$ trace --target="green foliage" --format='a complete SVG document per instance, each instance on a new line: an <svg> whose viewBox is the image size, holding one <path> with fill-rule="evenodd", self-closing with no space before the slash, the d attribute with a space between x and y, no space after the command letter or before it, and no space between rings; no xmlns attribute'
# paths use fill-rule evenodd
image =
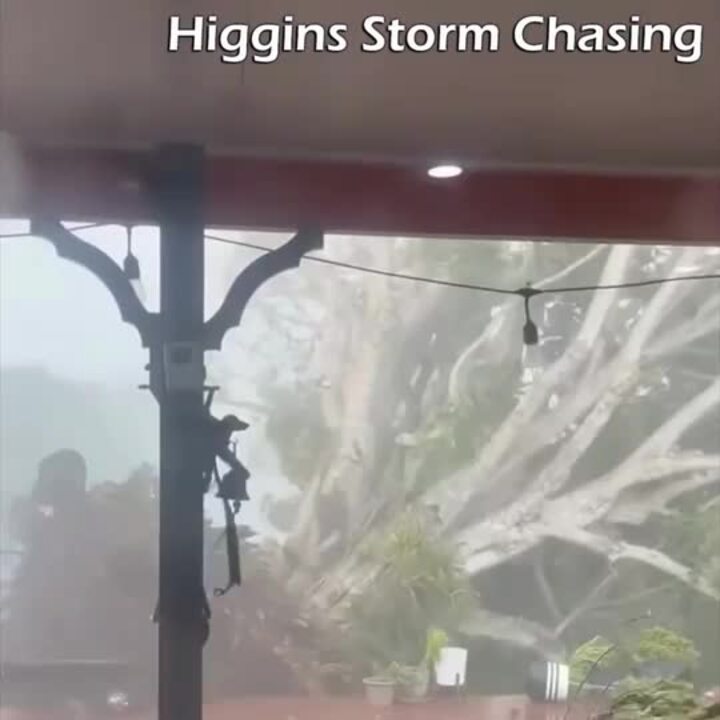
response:
<svg viewBox="0 0 720 720"><path fill-rule="evenodd" d="M697 663L699 655L692 641L686 637L668 628L656 626L644 629L635 636L628 637L614 643L603 637L597 636L578 647L569 660L571 683L579 684L591 677L593 672L599 670L622 672L628 672L631 679L634 667L646 663L668 661L673 661L691 668Z"/></svg>
<svg viewBox="0 0 720 720"><path fill-rule="evenodd" d="M584 683L595 669L620 671L627 666L630 672L614 691L610 716L615 720L633 720L643 718L664 718L675 720L686 719L700 709L695 696L695 689L691 682L678 679L664 679L660 680L636 677L633 671L635 666L656 661L675 661L691 667L697 662L698 654L693 644L689 639L670 629L662 627L651 627L643 630L635 636L614 644L602 637L596 637L577 648L570 661L571 681L576 685Z"/></svg>
<svg viewBox="0 0 720 720"><path fill-rule="evenodd" d="M428 521L411 512L405 512L389 534L370 543L367 549L368 559L379 564L382 569L370 587L353 600L348 615L351 636L349 648L354 663L364 668L387 667L393 663L415 667L433 659L447 642L447 633L456 632L476 602L468 579L462 568L457 548L440 538Z"/></svg>
<svg viewBox="0 0 720 720"><path fill-rule="evenodd" d="M386 677L393 680L398 686L408 686L422 679L423 675L427 671L423 668L410 665L406 665L396 662L392 662L387 668L379 677Z"/></svg>
<svg viewBox="0 0 720 720"><path fill-rule="evenodd" d="M596 637L579 646L569 660L571 684L580 684L595 670L606 670L615 667L624 660L624 655L621 648L612 643L604 637L596 636Z"/></svg>
<svg viewBox="0 0 720 720"><path fill-rule="evenodd" d="M674 720L687 719L692 712L699 709L692 684L688 682L663 680L659 681L629 679L624 682L618 695L613 699L612 708L614 720L634 720L638 718L665 718Z"/></svg>
<svg viewBox="0 0 720 720"><path fill-rule="evenodd" d="M668 628L654 627L642 630L634 644L633 659L636 663L641 663L655 661L676 661L684 663L691 667L695 665L698 659L699 655L692 641Z"/></svg>
<svg viewBox="0 0 720 720"><path fill-rule="evenodd" d="M427 634L425 654L424 653L423 664L430 666L434 666L439 661L442 650L448 645L449 638L446 632L438 628L431 628Z"/></svg>

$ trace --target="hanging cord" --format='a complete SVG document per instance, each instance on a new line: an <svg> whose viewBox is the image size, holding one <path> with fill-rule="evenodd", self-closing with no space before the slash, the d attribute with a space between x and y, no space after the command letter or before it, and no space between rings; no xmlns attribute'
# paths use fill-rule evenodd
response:
<svg viewBox="0 0 720 720"><path fill-rule="evenodd" d="M225 595L235 586L241 586L242 580L238 534L235 519L240 507L240 503L223 497L223 504L225 519L225 525L226 547L228 567L228 582L225 587L214 588L214 597L220 597Z"/></svg>

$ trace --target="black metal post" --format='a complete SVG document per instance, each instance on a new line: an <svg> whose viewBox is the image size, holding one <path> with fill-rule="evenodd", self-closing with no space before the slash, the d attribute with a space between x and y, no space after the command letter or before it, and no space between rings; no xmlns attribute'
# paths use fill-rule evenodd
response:
<svg viewBox="0 0 720 720"><path fill-rule="evenodd" d="M148 186L157 210L161 236L161 312L151 314L140 302L123 270L102 251L72 234L58 220L38 215L32 219L32 232L45 237L54 245L59 255L88 269L103 282L116 301L123 319L138 329L143 345L150 351L150 388L160 407L160 501L159 598L155 616L159 626L158 720L202 720L202 650L209 631L209 610L203 582L204 521L203 440L198 435L198 421L206 417L203 400L204 380L204 351L220 349L226 331L240 324L245 308L257 289L272 277L298 266L305 253L323 248L323 233L319 229L303 228L283 246L256 259L237 276L216 314L204 322L203 149L186 145L166 145L156 151Z"/></svg>
<svg viewBox="0 0 720 720"><path fill-rule="evenodd" d="M160 265L162 345L151 350L151 385L160 405L160 512L159 565L159 663L158 720L200 720L202 716L202 654L205 632L203 572L203 490L200 470L193 450L195 419L201 416L203 401L203 377L191 372L178 385L169 375L173 361L191 366L198 358L172 358L173 353L192 352L198 353L202 363L202 350L199 346L204 318L204 228L202 208L202 149L190 146L165 146L157 150L154 183L161 235Z"/></svg>

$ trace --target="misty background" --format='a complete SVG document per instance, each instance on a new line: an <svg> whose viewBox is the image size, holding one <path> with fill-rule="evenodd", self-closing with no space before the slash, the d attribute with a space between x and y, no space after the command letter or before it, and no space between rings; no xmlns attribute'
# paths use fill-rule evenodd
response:
<svg viewBox="0 0 720 720"><path fill-rule="evenodd" d="M719 248L334 236L327 238L323 256L266 283L253 299L240 328L228 334L220 352L207 354L208 384L222 386L212 410L217 416L231 411L251 424L238 439L239 457L251 469L250 497L238 520L260 536L242 544L244 590L215 600L205 682L209 698L361 692L368 672L417 664L430 630L439 628L469 651L468 686L474 694L517 694L532 660L563 657L577 672L625 630L629 618L649 618L633 639L646 657L678 657L697 683L683 686L684 698L717 678L720 586L720 366L718 281L654 284L660 278L719 272ZM155 648L147 614L157 600L157 406L142 385L147 357L133 328L123 324L109 293L92 274L56 257L50 242L26 236L2 239L0 288L3 558L13 583L5 583L3 653L7 659L125 658L142 678L152 678ZM259 255L244 243L272 249L288 235L206 230L206 315L215 311L238 272ZM155 228L133 228L131 240L143 274L137 292L152 311L158 304L158 234ZM207 497L206 586L227 577L219 501ZM540 342L523 345L524 309L517 296L457 289L457 283L517 289L528 282L549 292L531 304ZM129 237L125 227L76 230L122 265ZM71 493L85 474L53 452L66 448L78 451L87 463L88 492ZM595 292L557 292L564 286L596 287L640 280L650 284ZM27 222L0 222L0 234L27 232ZM391 277L387 272L450 281L451 286ZM54 486L68 502L34 493ZM613 672L626 673L624 655Z"/></svg>
<svg viewBox="0 0 720 720"><path fill-rule="evenodd" d="M51 243L38 237L3 238L0 248L0 466L3 548L9 545L7 516L15 498L31 490L41 458L61 448L75 448L87 459L89 484L124 481L134 469L145 463L158 466L158 417L155 399L137 386L147 381L147 355L134 328L122 322L114 301L102 283L84 268L57 257ZM240 438L239 451L252 473L251 500L243 506L243 521L259 532L271 532L261 513L262 500L269 494L282 494L287 487L271 447L263 441L263 415L250 407L244 416L252 428ZM206 243L207 315L215 311L233 278L258 253L210 242ZM159 233L156 228L133 228L133 252L140 261L142 276L138 291L150 310L158 309ZM104 250L120 264L126 252L127 230L116 225L83 230L81 236ZM252 376L254 358L241 348L253 344L253 312L247 313L242 330L232 331L224 345ZM217 415L223 412L223 396L251 402L254 388L240 376L220 391L214 410ZM0 235L29 232L27 220L4 220L0 222ZM221 502L208 497L205 510L219 525L222 521ZM264 233L261 241L268 246L280 243L284 236ZM212 375L219 353L208 354L208 371Z"/></svg>

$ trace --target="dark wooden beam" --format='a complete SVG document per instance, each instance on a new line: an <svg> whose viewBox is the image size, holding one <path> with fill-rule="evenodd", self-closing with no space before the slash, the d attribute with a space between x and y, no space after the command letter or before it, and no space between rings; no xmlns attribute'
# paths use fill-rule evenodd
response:
<svg viewBox="0 0 720 720"><path fill-rule="evenodd" d="M218 156L208 161L205 217L209 226L286 230L311 226L338 233L484 238L572 239L579 241L641 242L720 245L720 177L609 176L563 172L470 171L458 179L439 181L428 178L423 167L337 162L296 161ZM73 220L120 222L155 222L147 195L147 155L139 152L34 148L25 151L26 192L16 215L40 212Z"/></svg>

